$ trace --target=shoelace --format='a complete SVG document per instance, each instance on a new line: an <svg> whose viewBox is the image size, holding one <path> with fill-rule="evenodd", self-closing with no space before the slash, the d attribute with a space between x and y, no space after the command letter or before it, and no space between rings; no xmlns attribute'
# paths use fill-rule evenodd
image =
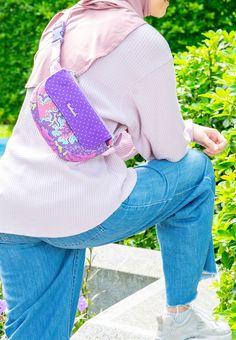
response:
<svg viewBox="0 0 236 340"><path fill-rule="evenodd" d="M161 331L163 328L163 316L161 315L159 316L156 317L156 318L158 325L158 331ZM177 314L181 312L179 310L180 306L177 306ZM191 305L189 305L189 308L191 308Z"/></svg>
<svg viewBox="0 0 236 340"><path fill-rule="evenodd" d="M196 312L202 316L206 319L212 322L214 322L215 326L218 326L218 324L216 320L208 314L201 308L196 306L191 306L191 304L189 308L196 311ZM158 329L160 332L163 328L163 319L162 315L157 316L156 318L158 325ZM177 308L177 313L179 312Z"/></svg>
<svg viewBox="0 0 236 340"><path fill-rule="evenodd" d="M219 325L218 322L211 316L204 311L206 310L204 310L198 306L198 307L190 305L190 309L195 310L195 311L206 319L214 323L216 329ZM158 325L158 333L162 331L163 329L163 317L164 316L160 315L156 317L156 318ZM157 335L158 336L154 339L156 340L160 340L161 338ZM184 340L189 340L193 339L193 337L189 337Z"/></svg>

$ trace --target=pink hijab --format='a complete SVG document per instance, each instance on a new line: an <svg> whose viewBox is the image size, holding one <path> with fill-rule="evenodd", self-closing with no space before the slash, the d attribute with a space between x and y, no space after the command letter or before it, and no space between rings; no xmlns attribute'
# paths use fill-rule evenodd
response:
<svg viewBox="0 0 236 340"><path fill-rule="evenodd" d="M61 66L73 70L79 75L86 71L94 62L98 58L106 55L119 45L126 36L136 28L146 23L144 17L150 15L150 0L81 0L72 7L72 13L66 27L65 40L62 46L61 59ZM50 21L46 27L41 37L38 50L34 58L34 66L25 88L35 87L42 80L50 75L49 68L51 53L52 26L61 18L64 11L59 11Z"/></svg>

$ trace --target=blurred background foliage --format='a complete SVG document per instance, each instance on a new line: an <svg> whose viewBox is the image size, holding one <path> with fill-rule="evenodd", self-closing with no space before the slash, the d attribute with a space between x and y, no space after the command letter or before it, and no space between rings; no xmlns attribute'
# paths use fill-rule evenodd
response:
<svg viewBox="0 0 236 340"><path fill-rule="evenodd" d="M202 0L187 2L183 0L179 0L169 4L165 17L158 19L150 16L144 19L153 26L167 39L173 53L176 73L177 91L179 102L184 119L192 118L194 123L216 128L224 135L228 142L228 146L222 153L211 158L214 167L216 179L216 196L213 223L213 237L217 264L221 274L220 281L215 282L220 303L215 309L216 315L222 315L227 318L234 332L234 339L236 339L236 168L236 25L236 7L235 0ZM72 1L60 0L56 1L22 0L0 0L0 94L0 137L9 137L18 115L25 93L24 86L30 74L33 64L33 57L37 50L40 36L47 23L56 12L76 3ZM117 243L133 246L155 249L160 249L156 238L155 225L147 230ZM138 155L126 162L128 167L140 165L146 161ZM192 143L191 147L202 150L200 145Z"/></svg>
<svg viewBox="0 0 236 340"><path fill-rule="evenodd" d="M0 0L0 94L0 123L13 125L16 121L24 96L25 92L24 86L30 74L33 64L33 57L37 50L40 36L47 23L55 13L76 3L73 1L59 0L55 1L51 0L8 0L6 1ZM189 45L195 45L205 37L201 33L211 29L215 30L221 28L227 31L232 30L236 20L236 9L235 0L213 0L209 1L203 0L191 1L179 0L172 3L171 0L165 16L161 18L147 17L144 19L159 30L167 40L173 52L183 51Z"/></svg>

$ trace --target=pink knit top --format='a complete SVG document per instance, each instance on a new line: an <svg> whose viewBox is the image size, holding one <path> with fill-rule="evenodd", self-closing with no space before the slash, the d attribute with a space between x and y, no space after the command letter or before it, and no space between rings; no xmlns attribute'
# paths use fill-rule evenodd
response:
<svg viewBox="0 0 236 340"><path fill-rule="evenodd" d="M137 174L135 169L127 167L124 161L139 152L146 160L157 159L166 159L172 162L179 161L186 153L192 140L192 120L183 121L176 93L176 81L172 55L168 43L158 31L147 23L135 29L109 54L96 60L94 64L79 77L79 84L90 102L103 119L109 130L115 133L124 126L128 128L129 134L125 133L118 148L111 153L99 156L84 163L67 162L60 159L50 148L39 133L31 115L29 103L33 88L28 89L17 121L4 154L0 160L0 232L31 236L56 237L78 234L94 227L101 223L112 214L129 195L133 189L137 180ZM68 40L65 55L76 53ZM45 52L50 46L44 45ZM40 51L43 59L44 50ZM67 35L67 41L71 36Z"/></svg>

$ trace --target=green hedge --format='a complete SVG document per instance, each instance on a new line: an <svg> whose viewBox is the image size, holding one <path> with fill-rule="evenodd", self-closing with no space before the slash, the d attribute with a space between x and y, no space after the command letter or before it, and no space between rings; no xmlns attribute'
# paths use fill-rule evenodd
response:
<svg viewBox="0 0 236 340"><path fill-rule="evenodd" d="M210 30L223 29L227 31L231 31L235 28L236 20L236 11L235 0L217 0L205 1L207 0L189 1L182 0L174 1L170 0L170 4L164 17L159 19L151 17L148 21L160 31L165 37L170 45L171 49L175 52L185 50L186 45L197 45L202 39L201 33Z"/></svg>
<svg viewBox="0 0 236 340"><path fill-rule="evenodd" d="M228 318L234 333L234 339L236 336L236 52L236 32L232 31L228 33L219 29L217 32L209 31L204 34L206 38L200 46L196 47L188 47L186 52L176 54L174 58L177 77L178 90L177 91L182 113L185 118L192 118L195 123L216 128L224 135L230 145L219 155L212 157L212 162L214 167L217 186L216 191L215 211L213 225L214 245L217 263L223 272L218 288L218 295L220 303L215 310L216 313L224 315Z"/></svg>
<svg viewBox="0 0 236 340"><path fill-rule="evenodd" d="M73 5L74 1L59 0L55 1L50 0L46 1L40 0L2 0L0 8L0 80L0 123L14 125L18 115L25 93L24 86L30 74L33 63L33 57L37 50L39 40L41 33L52 16L60 10ZM190 1L180 0L170 4L164 17L159 19L152 17L145 18L147 21L158 29L165 37L169 43L173 52L185 50L185 46L195 44L203 38L201 33L210 29L222 28L229 31L231 30L236 21L235 0L217 0L205 1L206 0Z"/></svg>

